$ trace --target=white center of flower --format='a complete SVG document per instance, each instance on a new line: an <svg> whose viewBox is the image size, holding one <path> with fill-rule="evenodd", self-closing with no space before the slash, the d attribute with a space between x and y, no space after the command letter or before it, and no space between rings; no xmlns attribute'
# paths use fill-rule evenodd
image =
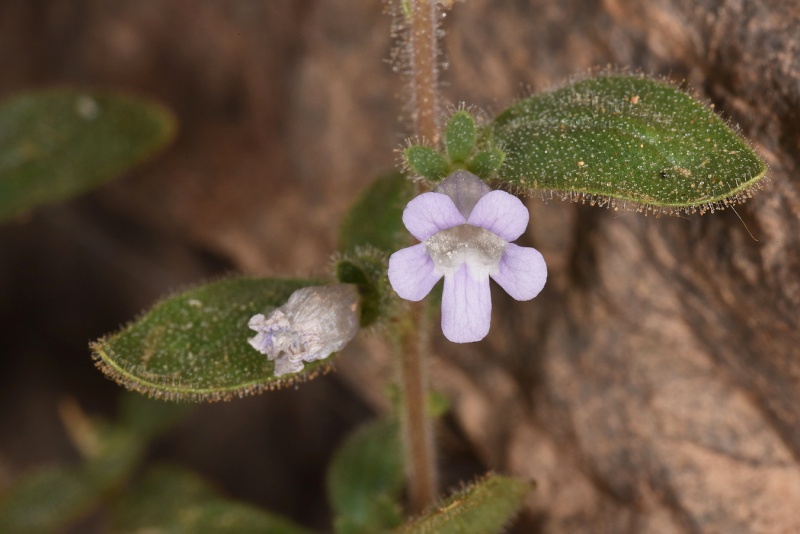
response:
<svg viewBox="0 0 800 534"><path fill-rule="evenodd" d="M495 273L499 266L500 260L505 250L506 241L492 232L483 228L467 224L463 224L439 232L425 241L426 248L434 263L436 273L444 275L453 274L464 262L468 265L473 276L480 277Z"/></svg>

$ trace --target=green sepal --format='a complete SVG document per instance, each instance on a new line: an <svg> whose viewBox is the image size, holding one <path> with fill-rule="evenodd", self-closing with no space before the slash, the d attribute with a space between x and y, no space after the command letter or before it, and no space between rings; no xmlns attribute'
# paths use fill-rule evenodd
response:
<svg viewBox="0 0 800 534"><path fill-rule="evenodd" d="M252 506L220 497L210 485L193 473L177 467L162 467L150 471L138 485L126 493L114 508L112 518L113 532L132 533L231 534L267 533L274 534L312 534L309 530L294 523L288 519Z"/></svg>
<svg viewBox="0 0 800 534"><path fill-rule="evenodd" d="M445 130L445 142L447 153L452 164L458 164L467 161L474 148L476 140L476 125L475 120L469 112L463 110L459 110L453 114L448 123Z"/></svg>
<svg viewBox="0 0 800 534"><path fill-rule="evenodd" d="M444 156L439 152L433 148L421 145L414 145L404 149L404 155L408 168L416 175L431 181L436 182L440 181L446 177L450 171L450 165Z"/></svg>
<svg viewBox="0 0 800 534"><path fill-rule="evenodd" d="M84 91L65 89L30 93L7 100L0 107L0 221L8 219L37 206L62 200L87 191L119 175L166 145L174 136L176 122L172 113L156 103L137 97L98 91Z"/></svg>
<svg viewBox="0 0 800 534"><path fill-rule="evenodd" d="M498 170L502 165L505 159L505 154L500 148L493 148L479 152L471 159L467 165L467 170L472 173L485 180L491 178Z"/></svg>
<svg viewBox="0 0 800 534"><path fill-rule="evenodd" d="M334 260L334 275L340 283L356 284L361 301L360 327L366 327L392 316L396 304L387 274L388 266L388 255L382 251L370 246L366 246L354 250L348 253L338 255Z"/></svg>
<svg viewBox="0 0 800 534"><path fill-rule="evenodd" d="M305 381L327 370L334 355L324 360L307 363L301 372L277 377L273 374L274 363L251 347L246 340L256 334L247 327L250 318L257 313L266 313L285 303L294 291L303 287L324 284L319 281L291 279L229 278L199 287L166 299L157 304L140 318L117 333L90 344L96 364L106 375L127 388L159 399L198 401L216 401L260 393Z"/></svg>
<svg viewBox="0 0 800 534"><path fill-rule="evenodd" d="M398 534L495 534L502 531L516 515L521 507L526 496L533 487L533 483L510 477L491 474L438 503L421 516L412 520L395 531Z"/></svg>
<svg viewBox="0 0 800 534"><path fill-rule="evenodd" d="M349 436L335 453L328 471L327 484L329 499L335 514L335 531L339 534L369 534L375 532L384 532L401 524L403 516L400 500L404 483L404 471L399 422L393 419L374 421L359 429Z"/></svg>
<svg viewBox="0 0 800 534"><path fill-rule="evenodd" d="M583 80L551 92L537 95L518 102L499 115L489 126L494 141L504 148L507 157L497 177L520 191L554 191L574 200L586 200L625 209L637 209L663 213L674 213L713 210L744 201L759 186L767 167L742 138L722 121L714 111L672 85L638 76L609 75Z"/></svg>

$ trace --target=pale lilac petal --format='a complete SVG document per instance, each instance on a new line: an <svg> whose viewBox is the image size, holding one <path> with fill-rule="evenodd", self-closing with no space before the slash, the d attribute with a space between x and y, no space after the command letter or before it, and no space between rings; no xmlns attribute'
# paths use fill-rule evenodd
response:
<svg viewBox="0 0 800 534"><path fill-rule="evenodd" d="M466 223L465 217L461 215L452 200L446 194L430 192L419 195L409 202L403 213L403 223L411 234L420 241L424 241L442 230Z"/></svg>
<svg viewBox="0 0 800 534"><path fill-rule="evenodd" d="M258 332L254 337L248 338L248 342L254 349L263 354L267 354L269 350L271 339L271 335L267 333L263 332Z"/></svg>
<svg viewBox="0 0 800 534"><path fill-rule="evenodd" d="M547 268L543 256L535 248L523 247L508 243L500 262L498 271L490 276L513 298L520 301L530 300L535 297L544 287L547 277Z"/></svg>
<svg viewBox="0 0 800 534"><path fill-rule="evenodd" d="M403 299L414 301L419 301L428 294L442 276L434 273L434 264L427 252L425 244L421 243L395 252L389 259L388 276L393 289Z"/></svg>
<svg viewBox="0 0 800 534"><path fill-rule="evenodd" d="M519 199L512 195L503 191L495 190L481 197L473 209L468 220L469 224L481 227L494 233L509 242L518 239L526 229L529 219L529 214L527 209Z"/></svg>
<svg viewBox="0 0 800 534"><path fill-rule="evenodd" d="M482 339L488 334L491 316L491 300L488 276L474 279L465 264L451 275L445 276L442 304L442 330L446 338L452 342L459 343L475 342Z"/></svg>

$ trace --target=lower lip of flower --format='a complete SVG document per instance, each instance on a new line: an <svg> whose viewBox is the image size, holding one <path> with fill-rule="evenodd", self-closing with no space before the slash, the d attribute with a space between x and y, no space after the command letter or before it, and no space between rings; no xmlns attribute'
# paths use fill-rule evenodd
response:
<svg viewBox="0 0 800 534"><path fill-rule="evenodd" d="M446 275L454 273L464 262L468 265L474 277L488 276L496 271L506 247L506 241L490 231L480 227L467 224L462 224L439 232L425 241L427 251L434 263L434 268L437 274Z"/></svg>

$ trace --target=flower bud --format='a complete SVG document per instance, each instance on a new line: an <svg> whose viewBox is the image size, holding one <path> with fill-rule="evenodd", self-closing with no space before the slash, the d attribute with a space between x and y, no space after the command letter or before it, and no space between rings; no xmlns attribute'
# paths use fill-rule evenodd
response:
<svg viewBox="0 0 800 534"><path fill-rule="evenodd" d="M359 330L359 309L358 292L355 286L350 284L331 284L333 285L307 287L296 290L285 304L273 310L269 315L257 314L250 319L248 326L258 334L248 340L251 346L275 362L274 374L278 376L301 371L305 363L326 358L332 353L342 350Z"/></svg>

